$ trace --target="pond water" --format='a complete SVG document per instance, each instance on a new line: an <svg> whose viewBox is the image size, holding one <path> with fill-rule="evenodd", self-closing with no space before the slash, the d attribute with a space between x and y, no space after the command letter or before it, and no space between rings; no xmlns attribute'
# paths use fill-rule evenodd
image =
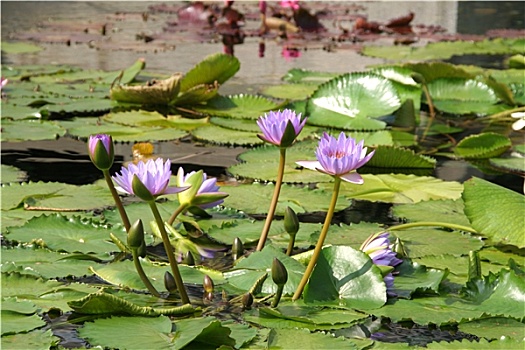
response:
<svg viewBox="0 0 525 350"><path fill-rule="evenodd" d="M76 65L86 69L118 70L131 65L139 58L145 58L147 70L164 74L187 71L206 56L223 50L220 36L211 34L200 27L183 28L166 39L160 34L161 47L136 40L137 33L152 35L164 32L167 24L178 19L176 14L153 11L159 2L121 2L77 1L71 2L7 1L1 3L2 29L2 40L37 38L44 51L2 57L3 64L27 65L52 64ZM258 54L261 40L256 34L259 24L256 1L237 1L234 5L247 14L244 28L247 34L242 45L235 45L235 55L241 62L241 70L221 87L220 94L257 93L266 86L278 84L289 69L298 68L327 72L347 72L364 70L371 66L386 62L382 59L360 55L352 44L344 41L340 43L333 41L340 28L352 28L355 13L367 15L369 21L383 22L415 12L413 25L426 28L441 27L446 34L483 34L492 29L523 28L523 7L517 2L406 1L386 2L336 2L331 5L326 2L307 2L312 11L328 14L320 21L328 29L328 34L307 36L301 40L291 39L290 44L299 48L301 55L296 58L284 58L282 49L286 42L274 36L265 39L264 58ZM55 141L8 143L2 144L2 155L4 163L18 166L27 171L31 180L55 180L75 183L88 182L99 176L96 172L85 172L89 168L83 143L66 138ZM203 152L199 146L189 143L158 143L156 153L165 157L186 159L183 165L207 167L213 176L220 174L220 170L236 163L236 157L243 149L226 149L222 147L212 147ZM472 176L485 177L483 173L464 162L448 161L443 159L435 172L441 179L464 181ZM83 25L88 35L106 22L113 23L104 41L94 44L88 38L66 33L77 33ZM514 176L491 177L491 180L516 190L521 188L521 178ZM130 161L130 145L117 145L116 153L122 161ZM491 66L495 59L475 56L463 63ZM65 34L74 42L67 45L57 30L63 22ZM42 165L51 163L61 171L49 174ZM392 43L390 38L378 38L377 43ZM176 8L183 3L171 2L170 6ZM82 160L71 156L67 152L82 156ZM421 45L430 40L422 35ZM194 32L206 32L197 37ZM49 34L48 26L55 29ZM43 39L37 35L47 34ZM147 21L143 16L148 13Z"/></svg>

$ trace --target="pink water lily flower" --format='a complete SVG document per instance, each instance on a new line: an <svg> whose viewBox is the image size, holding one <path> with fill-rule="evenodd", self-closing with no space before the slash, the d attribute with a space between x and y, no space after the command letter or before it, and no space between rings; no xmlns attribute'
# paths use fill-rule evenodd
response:
<svg viewBox="0 0 525 350"><path fill-rule="evenodd" d="M122 167L121 174L116 174L113 178L117 185L116 189L127 194L134 194L144 200L148 201L163 194L174 194L185 190L189 187L168 187L171 174L171 163L168 158L165 162L160 158L155 160L151 159L145 163L141 161L136 165L131 163L127 167ZM136 180L134 185L134 178L138 178L143 186L138 186L146 189L149 193L143 191L138 194Z"/></svg>
<svg viewBox="0 0 525 350"><path fill-rule="evenodd" d="M370 152L367 156L367 148L363 146L364 142L363 140L356 144L356 140L350 137L347 137L342 131L337 139L325 132L322 136L317 148L316 153L317 161L298 161L297 164L305 168L322 172L329 175L338 177L345 181L357 184L363 184L363 179L355 170L361 167L371 159L375 151Z"/></svg>
<svg viewBox="0 0 525 350"><path fill-rule="evenodd" d="M291 146L303 128L306 122L306 118L301 120L301 114L296 114L294 110L286 109L285 110L276 112L272 111L259 118L257 124L263 133L256 135L262 140L280 147L287 147Z"/></svg>
<svg viewBox="0 0 525 350"><path fill-rule="evenodd" d="M378 265L394 267L402 263L401 259L397 258L396 253L392 251L390 247L389 234L388 232L384 232L373 239L360 248L360 250L367 254L372 260L374 264ZM387 289L387 293L391 295L394 294L390 291L394 288L394 277L391 272L384 276L384 281L386 285Z"/></svg>

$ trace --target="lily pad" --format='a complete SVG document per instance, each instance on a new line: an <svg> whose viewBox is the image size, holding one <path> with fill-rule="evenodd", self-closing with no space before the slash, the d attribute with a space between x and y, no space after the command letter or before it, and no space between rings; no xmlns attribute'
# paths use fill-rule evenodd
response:
<svg viewBox="0 0 525 350"><path fill-rule="evenodd" d="M6 120L2 120L2 126L1 141L6 142L35 141L38 140L53 140L65 134L66 130L53 122L29 120L20 120L14 121Z"/></svg>
<svg viewBox="0 0 525 350"><path fill-rule="evenodd" d="M465 213L469 219L472 225L477 231L490 238L495 242L499 242L503 244L511 244L521 248L525 247L525 242L523 239L523 214L525 210L525 197L522 195L492 183L475 177L464 183L465 189L463 194L463 198L465 205Z"/></svg>
<svg viewBox="0 0 525 350"><path fill-rule="evenodd" d="M241 95L228 96L230 97L218 96L208 101L204 107L194 107L193 109L203 114L214 116L247 119L257 119L268 111L277 110L283 106L261 96L239 94Z"/></svg>
<svg viewBox="0 0 525 350"><path fill-rule="evenodd" d="M469 136L461 140L456 146L454 150L455 154L460 157L470 159L483 159L497 157L509 149L512 145L511 140L506 136L490 132L484 133Z"/></svg>
<svg viewBox="0 0 525 350"><path fill-rule="evenodd" d="M387 124L375 119L369 119L389 115L401 106L401 102L394 86L389 80L379 75L371 73L349 73L335 78L321 85L312 95L307 104L308 123L315 125L348 129L382 129Z"/></svg>

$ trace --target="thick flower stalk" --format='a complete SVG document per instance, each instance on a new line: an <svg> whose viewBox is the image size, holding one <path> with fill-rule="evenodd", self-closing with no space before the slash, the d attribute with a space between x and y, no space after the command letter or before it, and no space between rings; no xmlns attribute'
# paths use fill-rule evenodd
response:
<svg viewBox="0 0 525 350"><path fill-rule="evenodd" d="M208 178L207 174L201 170L196 172L193 171L185 175L183 168L179 168L177 175L177 186L181 187L190 186L188 190L178 193L178 199L180 204L179 208L175 211L169 219L168 224L173 224L174 220L181 212L188 211L195 215L206 217L210 215L206 213L205 209L211 208L221 204L229 194L224 192L220 192L220 187L216 184L217 180L216 178Z"/></svg>
<svg viewBox="0 0 525 350"><path fill-rule="evenodd" d="M280 159L277 177L274 191L269 210L256 250L259 251L264 247L269 230L275 213L283 179L286 156L286 149L292 145L303 128L306 122L306 118L301 119L301 114L296 114L293 110L285 109L286 110L275 112L270 112L264 116L259 118L257 123L262 132L258 137L264 141L280 147Z"/></svg>
<svg viewBox="0 0 525 350"><path fill-rule="evenodd" d="M130 223L119 196L112 181L109 171L114 161L114 149L112 137L106 134L97 134L89 136L88 145L88 151L90 159L97 168L102 171L103 174L120 216L127 233L130 228Z"/></svg>
<svg viewBox="0 0 525 350"><path fill-rule="evenodd" d="M319 257L324 242L334 213L341 182L341 180L356 184L363 184L363 179L355 170L362 166L372 158L374 150L367 155L367 148L363 146L363 141L358 143L352 138L341 132L337 139L326 133L323 134L317 148L316 153L317 161L303 161L295 162L299 165L308 169L315 170L330 175L334 177L334 187L332 197L322 230L310 261L304 274L292 298L295 301L300 297L311 275Z"/></svg>
<svg viewBox="0 0 525 350"><path fill-rule="evenodd" d="M372 236L364 242L360 248L360 250L367 254L372 260L374 264L384 268L383 270L389 272L384 277L384 281L386 285L388 294L393 295L392 291L394 286L394 276L390 270L394 267L402 263L401 259L397 258L397 254L391 249L388 232L384 232L380 234Z"/></svg>
<svg viewBox="0 0 525 350"><path fill-rule="evenodd" d="M190 303L178 266L165 226L154 200L161 195L178 193L187 189L187 187L168 187L171 174L171 163L169 159L164 162L161 158L154 160L150 159L145 163L140 161L137 165L131 164L121 169L121 174L117 174L113 178L118 185L117 189L125 193L134 194L149 204L162 237L164 246L166 251L173 275L183 303L186 304Z"/></svg>

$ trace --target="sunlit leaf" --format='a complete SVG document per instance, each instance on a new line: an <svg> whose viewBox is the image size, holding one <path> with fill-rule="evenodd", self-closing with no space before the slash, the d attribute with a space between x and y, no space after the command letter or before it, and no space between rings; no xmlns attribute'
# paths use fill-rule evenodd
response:
<svg viewBox="0 0 525 350"><path fill-rule="evenodd" d="M240 62L235 56L217 53L208 56L205 58L189 71L184 76L181 81L181 92L185 92L190 89L198 85L205 84L213 84L216 82L222 84L232 77L240 68Z"/></svg>
<svg viewBox="0 0 525 350"><path fill-rule="evenodd" d="M465 205L465 212L475 230L497 242L516 245L520 248L525 247L525 242L523 238L523 214L525 210L525 196L482 179L475 177L464 183L465 189L463 194L463 198Z"/></svg>
<svg viewBox="0 0 525 350"><path fill-rule="evenodd" d="M272 97L281 99L298 100L302 100L308 98L317 89L317 85L307 84L291 84L270 86L263 89L262 94Z"/></svg>
<svg viewBox="0 0 525 350"><path fill-rule="evenodd" d="M456 200L433 200L421 202L413 204L399 204L394 206L392 211L395 217L402 218L407 221L412 222L425 221L429 222L434 221L456 224L466 226L470 226L470 222L463 212L464 208L463 202L460 198Z"/></svg>
<svg viewBox="0 0 525 350"><path fill-rule="evenodd" d="M231 346L235 345L236 341L230 337L231 330L227 327L223 326L220 321L213 317L206 317L204 318L197 318L181 320L175 322L176 327L173 341L172 348L181 349L189 344L194 346L198 349L207 348L216 348L222 346Z"/></svg>
<svg viewBox="0 0 525 350"><path fill-rule="evenodd" d="M304 291L304 297L305 303L310 303L324 305L345 306L355 308L379 308L386 302L386 287L379 269L366 254L347 246L324 247L307 285Z"/></svg>
<svg viewBox="0 0 525 350"><path fill-rule="evenodd" d="M482 159L496 157L508 150L512 145L511 140L506 136L490 132L467 136L456 145L454 151L456 155L463 158Z"/></svg>
<svg viewBox="0 0 525 350"><path fill-rule="evenodd" d="M53 140L64 135L66 130L54 123L45 121L22 120L16 121L2 120L2 129L1 138L2 142L11 142L45 140Z"/></svg>
<svg viewBox="0 0 525 350"><path fill-rule="evenodd" d="M412 150L398 147L386 146L379 146L375 148L375 154L366 165L372 167L378 167L395 169L396 168L434 168L436 164L436 160L429 157L415 154Z"/></svg>
<svg viewBox="0 0 525 350"><path fill-rule="evenodd" d="M315 84L320 84L326 82L339 75L338 73L321 72L313 71L305 69L294 68L289 70L282 80L292 83Z"/></svg>
<svg viewBox="0 0 525 350"><path fill-rule="evenodd" d="M283 106L261 96L239 94L241 95L238 95L226 97L222 96L218 96L208 101L204 107L194 107L195 110L201 113L213 116L218 116L245 119L257 119L268 111L277 110Z"/></svg>
<svg viewBox="0 0 525 350"><path fill-rule="evenodd" d="M459 330L466 333L477 335L477 336L489 339L499 339L503 336L519 340L523 340L523 330L525 325L523 323L511 318L497 317L491 317L472 321L470 322L459 324Z"/></svg>
<svg viewBox="0 0 525 350"><path fill-rule="evenodd" d="M47 350L55 346L59 343L60 339L56 336L54 336L51 329L44 330L40 329L32 331L28 333L18 333L18 334L2 336L1 342L3 348L16 350L17 349L24 350L28 349L39 350Z"/></svg>

